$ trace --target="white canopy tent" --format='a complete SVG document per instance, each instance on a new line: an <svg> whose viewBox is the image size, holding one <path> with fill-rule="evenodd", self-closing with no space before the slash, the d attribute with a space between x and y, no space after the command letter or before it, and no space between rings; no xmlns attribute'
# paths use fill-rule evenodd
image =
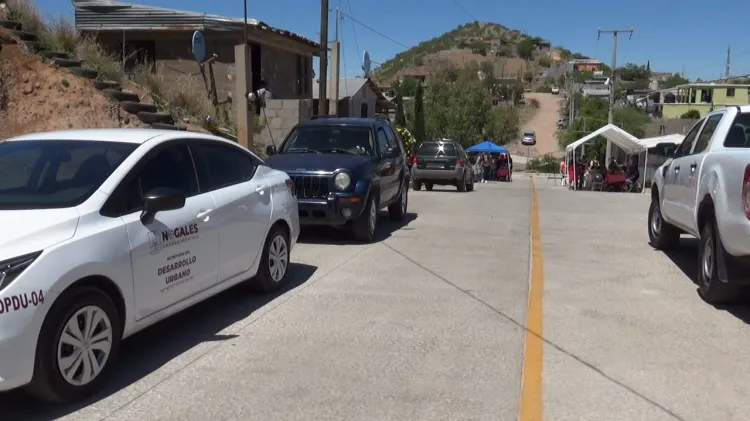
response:
<svg viewBox="0 0 750 421"><path fill-rule="evenodd" d="M614 124L609 124L577 140L566 147L566 156L571 154L572 162L575 162L576 149L600 136L605 138L618 146L628 154L636 154L645 153L643 177L644 183L641 185L645 185L646 176L648 168L648 149L656 146L660 143L666 142L680 144L685 137L681 135L671 135L640 139L632 135ZM574 164L574 178L577 177Z"/></svg>

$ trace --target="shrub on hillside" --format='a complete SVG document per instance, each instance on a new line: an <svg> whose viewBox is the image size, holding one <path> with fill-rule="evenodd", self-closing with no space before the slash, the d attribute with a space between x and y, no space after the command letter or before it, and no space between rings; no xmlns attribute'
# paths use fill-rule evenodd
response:
<svg viewBox="0 0 750 421"><path fill-rule="evenodd" d="M124 75L122 65L119 57L106 51L96 40L94 37L89 36L81 39L75 47L75 54L77 58L83 62L86 67L96 70L99 74L99 79L104 80L121 81Z"/></svg>
<svg viewBox="0 0 750 421"><path fill-rule="evenodd" d="M554 157L549 154L539 158L532 158L527 161L525 168L527 170L534 171L542 173L557 173L559 170L559 164L558 160Z"/></svg>
<svg viewBox="0 0 750 421"><path fill-rule="evenodd" d="M24 31L36 34L41 35L45 28L44 21L40 13L35 4L32 0L6 0L6 10L5 19L7 20L16 21L21 23Z"/></svg>
<svg viewBox="0 0 750 421"><path fill-rule="evenodd" d="M528 100L529 107L530 106L536 109L540 108L540 103L537 99L533 98L532 98Z"/></svg>
<svg viewBox="0 0 750 421"><path fill-rule="evenodd" d="M541 93L551 93L551 89L552 89L549 85L545 84L543 84L535 87L534 92Z"/></svg>
<svg viewBox="0 0 750 421"><path fill-rule="evenodd" d="M79 32L76 30L74 22L70 19L63 16L57 16L46 21L43 29L39 35L40 41L44 43L49 50L60 52L73 53L80 40Z"/></svg>

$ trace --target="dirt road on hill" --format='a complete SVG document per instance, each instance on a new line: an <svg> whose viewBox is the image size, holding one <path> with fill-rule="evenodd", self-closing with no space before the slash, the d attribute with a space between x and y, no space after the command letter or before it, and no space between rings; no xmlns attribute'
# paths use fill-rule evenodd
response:
<svg viewBox="0 0 750 421"><path fill-rule="evenodd" d="M534 147L530 148L530 156L535 157L542 156L551 153L557 152L559 149L556 136L557 124L559 117L559 101L562 96L543 93L526 93L525 98L527 102L534 98L539 101L540 107L533 116L522 128L524 130L533 130L536 134L537 143ZM526 155L526 147L522 146L519 144L516 148L521 155Z"/></svg>

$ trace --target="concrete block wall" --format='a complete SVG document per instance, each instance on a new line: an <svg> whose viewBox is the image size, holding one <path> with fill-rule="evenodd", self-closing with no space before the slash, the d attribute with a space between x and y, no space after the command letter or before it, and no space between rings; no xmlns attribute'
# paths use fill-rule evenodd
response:
<svg viewBox="0 0 750 421"><path fill-rule="evenodd" d="M311 118L313 114L313 101L308 99L273 99L266 102L265 115L261 111L261 118L265 120L265 126L255 138L255 142L263 147L274 144L278 147L294 126Z"/></svg>

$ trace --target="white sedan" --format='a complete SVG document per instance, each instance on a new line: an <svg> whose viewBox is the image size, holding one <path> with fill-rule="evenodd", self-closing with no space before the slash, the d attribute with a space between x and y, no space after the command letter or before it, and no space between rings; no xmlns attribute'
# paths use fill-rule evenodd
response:
<svg viewBox="0 0 750 421"><path fill-rule="evenodd" d="M0 141L0 369L0 392L21 387L47 402L67 402L84 398L101 388L117 354L121 339L245 280L268 292L278 289L286 277L292 249L299 234L298 208L293 184L287 174L270 168L258 157L237 144L214 136L174 131L124 129L107 129L40 133Z"/></svg>
<svg viewBox="0 0 750 421"><path fill-rule="evenodd" d="M558 87L552 87L551 89L551 93L554 94L559 94L560 91Z"/></svg>

